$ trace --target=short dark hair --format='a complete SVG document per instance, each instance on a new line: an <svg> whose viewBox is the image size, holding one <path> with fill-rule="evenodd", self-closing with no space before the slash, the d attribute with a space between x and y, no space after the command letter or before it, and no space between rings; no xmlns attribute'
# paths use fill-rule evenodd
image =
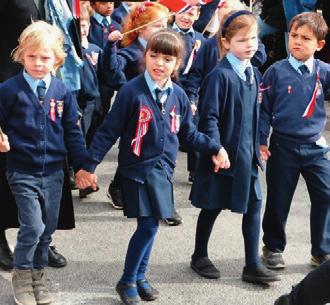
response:
<svg viewBox="0 0 330 305"><path fill-rule="evenodd" d="M324 19L319 13L313 12L305 12L295 16L290 22L289 28L290 32L292 28L299 28L303 26L304 25L308 26L313 33L319 42L321 40L324 40L328 32L328 27Z"/></svg>

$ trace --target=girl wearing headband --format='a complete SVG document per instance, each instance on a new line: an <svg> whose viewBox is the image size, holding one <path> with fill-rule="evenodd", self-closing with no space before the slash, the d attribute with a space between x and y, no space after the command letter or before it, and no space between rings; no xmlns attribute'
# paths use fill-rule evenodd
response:
<svg viewBox="0 0 330 305"><path fill-rule="evenodd" d="M277 275L263 266L258 254L260 224L261 192L259 184L257 167L262 164L259 158L258 127L258 115L259 111L258 92L260 73L251 64L251 59L254 55L258 47L256 18L248 11L243 10L230 12L224 19L220 31L220 47L223 58L206 78L200 92L201 100L199 130L218 140L222 147L220 151L221 157L219 174L214 172L206 154L201 154L190 196L193 205L201 210L198 219L196 232L195 247L191 262L191 268L200 275L207 278L220 278L220 272L208 257L208 242L216 219L222 210L228 209L233 212L243 214L242 228L245 250L245 267L243 268L242 279L247 282L266 283L279 280Z"/></svg>

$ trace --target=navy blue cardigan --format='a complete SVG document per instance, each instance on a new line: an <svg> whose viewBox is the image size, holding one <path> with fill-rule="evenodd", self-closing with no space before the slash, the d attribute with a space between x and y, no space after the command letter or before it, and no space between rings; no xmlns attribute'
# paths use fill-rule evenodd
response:
<svg viewBox="0 0 330 305"><path fill-rule="evenodd" d="M330 88L330 65L318 60L314 60L314 65L313 72L306 75L299 74L292 66L286 58L272 65L265 73L263 77L263 88L264 88L261 107L260 122L260 143L266 145L270 130L271 125L273 129L273 133L295 142L304 143L312 143L316 141L320 138L326 123L326 112L324 102L325 94ZM302 117L310 101L315 88L318 71L322 87L317 97L317 101L313 115L308 119Z"/></svg>
<svg viewBox="0 0 330 305"><path fill-rule="evenodd" d="M77 103L69 91L59 79L52 77L50 85L47 91L43 107L40 103L21 73L0 84L0 124L4 131L8 136L11 148L7 155L8 170L38 175L49 174L62 168L63 162L69 149L74 168L78 170L86 156L86 152L83 137L77 123L78 118ZM55 100L56 118L54 123L50 118L50 99Z"/></svg>
<svg viewBox="0 0 330 305"><path fill-rule="evenodd" d="M143 183L151 169L160 161L164 165L169 177L171 177L176 163L179 140L186 146L197 151L203 151L210 154L217 154L220 148L219 144L215 141L207 136L197 131L195 126L192 121L192 116L188 99L183 90L177 85L173 83L173 89L168 98L166 104L166 113L162 115L158 106L155 102L145 80L144 75L140 75L130 81L122 87L118 94L111 110L105 118L103 123L95 134L91 145L89 149L89 157L84 167L87 170L93 172L109 150L120 136L119 152L118 161L120 174L135 181ZM134 155L131 145L132 141L135 137L141 107L146 107L152 112L152 118L149 124L148 130L142 141L141 152L140 156ZM176 115L178 131L171 130L171 119L173 116L174 111Z"/></svg>
<svg viewBox="0 0 330 305"><path fill-rule="evenodd" d="M242 115L242 93L245 88L243 82L239 81L239 77L235 72L226 58L223 58L207 76L202 85L200 97L201 98L200 109L200 117L198 129L217 141L227 151L231 164L230 170L221 170L220 174L232 175L235 165L240 139L240 135ZM256 154L255 160L258 160L258 166L262 165L259 156L258 122L259 116L259 104L256 97L255 106L255 113L254 140L254 150ZM201 162L205 163L205 167L210 167L209 156L205 156L201 155ZM261 79L261 74L255 67L253 68L258 86Z"/></svg>
<svg viewBox="0 0 330 305"><path fill-rule="evenodd" d="M194 101L197 105L199 97L199 90L203 80L206 76L216 65L220 58L218 43L218 37L219 36L215 35L204 42L196 57L188 74L188 76L183 83L184 88L187 94L190 101ZM259 40L258 49L254 56L251 60L252 65L258 67L262 66L265 62L267 58L264 46Z"/></svg>

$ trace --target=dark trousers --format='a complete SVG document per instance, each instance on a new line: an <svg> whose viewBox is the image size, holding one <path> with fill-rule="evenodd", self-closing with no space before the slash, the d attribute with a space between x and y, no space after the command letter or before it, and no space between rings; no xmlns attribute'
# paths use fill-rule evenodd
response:
<svg viewBox="0 0 330 305"><path fill-rule="evenodd" d="M17 241L14 252L14 267L17 269L40 269L48 266L48 248L51 241L51 236L57 227L64 175L62 169L49 175L43 176L37 176L15 172L7 172L8 180L11 190L14 195L18 211L19 229L17 237Z"/></svg>
<svg viewBox="0 0 330 305"><path fill-rule="evenodd" d="M245 266L248 268L254 268L260 264L260 259L258 254L260 227L260 212L262 204L260 200L256 200L251 193L247 213L243 215L242 224L242 231L244 239L245 255ZM195 260L208 256L208 243L216 218L221 213L221 209L210 210L202 209L198 218L195 241L195 250L192 259Z"/></svg>
<svg viewBox="0 0 330 305"><path fill-rule="evenodd" d="M324 305L330 302L330 261L327 261L311 272L297 285L293 289L291 293L292 300L294 305Z"/></svg>
<svg viewBox="0 0 330 305"><path fill-rule="evenodd" d="M312 247L311 251L312 255L317 256L330 253L330 162L327 158L327 148L321 148L314 143L305 145L298 144L286 140L280 139L274 135L271 137L270 148L271 156L268 161L266 173L267 191L267 196L265 213L263 219L263 242L271 251L278 252L283 252L286 245L286 238L285 227L292 200L300 174L302 175L306 183L311 202L310 222Z"/></svg>

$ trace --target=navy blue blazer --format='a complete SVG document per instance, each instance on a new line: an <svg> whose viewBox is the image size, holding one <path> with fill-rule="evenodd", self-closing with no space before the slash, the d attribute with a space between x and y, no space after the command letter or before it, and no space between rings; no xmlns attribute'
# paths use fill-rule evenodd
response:
<svg viewBox="0 0 330 305"><path fill-rule="evenodd" d="M102 124L94 136L89 151L89 157L84 167L88 171L93 172L98 164L99 164L107 153L120 137L118 161L120 174L130 179L143 183L149 173L158 162L162 163L169 177L171 177L176 163L179 140L188 147L198 151L203 151L210 154L217 154L220 148L219 144L214 140L203 134L197 131L195 126L192 121L192 116L189 102L185 93L178 85L173 84L173 89L168 97L165 108L166 113L163 115L153 98L145 79L144 75L140 75L130 81L122 87L118 94L111 110L106 116ZM143 111L151 113L151 119L148 123L147 131L142 139L140 157L133 153L132 142L137 133L139 118Z"/></svg>
<svg viewBox="0 0 330 305"><path fill-rule="evenodd" d="M200 97L201 98L198 130L206 134L217 141L227 152L230 160L231 166L228 170L221 170L219 174L232 175L234 171L240 141L240 137L242 114L242 93L245 88L243 83L239 81L239 77L233 69L228 60L224 57L207 76L202 85ZM259 104L257 97L255 103L254 149L259 166L262 166L259 156L258 122L259 118ZM208 171L212 172L211 164L209 161L209 156L201 155L201 163L205 163L205 167L210 169ZM261 74L254 66L253 68L258 88L261 80Z"/></svg>
<svg viewBox="0 0 330 305"><path fill-rule="evenodd" d="M102 59L103 62L101 67L103 71L103 74L107 76L109 80L104 80L110 82L111 82L111 86L117 90L124 84L129 80L141 74L145 70L144 57L144 48L141 44L138 39L131 44L125 48L117 49L117 44L109 41L104 49L104 53Z"/></svg>
<svg viewBox="0 0 330 305"><path fill-rule="evenodd" d="M292 66L286 58L272 65L265 73L263 77L263 92L260 117L260 143L266 145L270 130L271 125L273 129L273 133L295 142L304 143L312 143L316 141L320 138L325 126L327 118L324 102L326 93L330 88L330 65L318 60L314 60L314 67L312 73L305 75L299 74ZM318 74L321 87L317 95L316 103L313 115L309 119L302 117L311 99L317 82Z"/></svg>
<svg viewBox="0 0 330 305"><path fill-rule="evenodd" d="M199 51L188 74L188 77L183 81L183 86L187 94L189 99L197 104L199 97L199 90L203 80L206 76L216 65L220 58L218 43L218 36L216 35L206 40L206 41L203 45ZM258 67L262 66L266 61L267 57L263 43L259 42L257 51L251 60L252 65Z"/></svg>
<svg viewBox="0 0 330 305"><path fill-rule="evenodd" d="M90 29L88 37L88 41L97 45L98 46L102 49L104 48L108 40L104 35L103 30L103 26L92 16L90 19ZM120 30L121 28L119 24L115 21L111 19L111 23L108 28L108 33L110 33L114 31L115 30Z"/></svg>
<svg viewBox="0 0 330 305"><path fill-rule="evenodd" d="M81 131L77 124L78 118L77 103L71 93L59 79L52 77L50 85L47 91L44 103L41 105L38 99L24 78L22 72L6 81L0 85L0 125L8 136L11 148L7 155L7 167L9 171L15 171L39 175L44 174L49 174L62 168L64 160L69 150L74 168L78 170L86 156L84 141ZM55 101L55 122L50 117L50 102Z"/></svg>

